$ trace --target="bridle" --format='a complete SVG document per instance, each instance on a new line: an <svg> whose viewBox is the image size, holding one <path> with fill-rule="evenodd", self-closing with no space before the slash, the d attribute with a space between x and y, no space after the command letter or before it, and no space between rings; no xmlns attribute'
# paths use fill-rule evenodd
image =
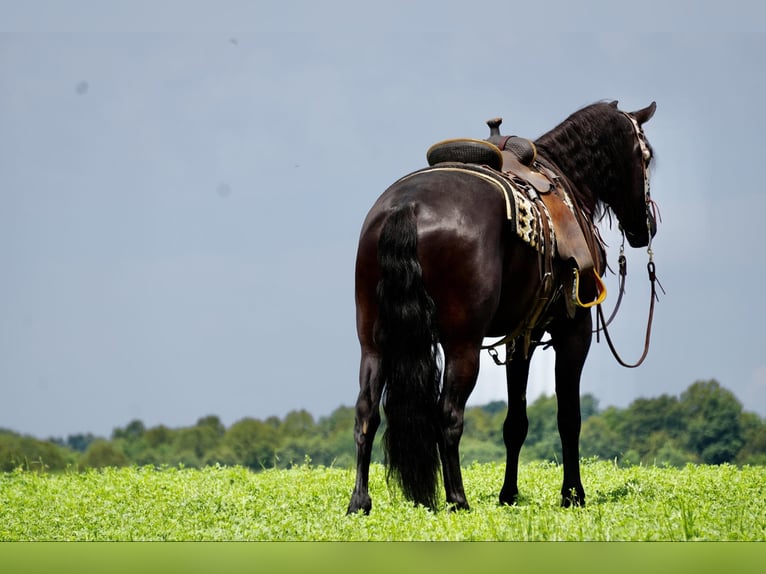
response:
<svg viewBox="0 0 766 574"><path fill-rule="evenodd" d="M636 119L630 114L622 112L631 122L636 137L641 151L644 186L644 193L648 239L647 249L648 259L647 268L651 289L650 302L643 353L636 363L626 363L617 352L609 334L607 327L615 317L620 306L624 292L627 272L627 262L624 251L626 233L621 225L622 239L618 261L619 269L619 289L617 302L608 320L604 319L602 304L597 304L596 330L597 342L599 341L599 334L602 330L613 355L620 365L629 368L635 368L642 364L648 353L649 349L655 302L659 299L656 289L658 285L665 295L665 291L657 277L652 246L652 220L655 224L662 219L656 203L651 197L648 167L651 157L651 152L646 142L643 132Z"/></svg>

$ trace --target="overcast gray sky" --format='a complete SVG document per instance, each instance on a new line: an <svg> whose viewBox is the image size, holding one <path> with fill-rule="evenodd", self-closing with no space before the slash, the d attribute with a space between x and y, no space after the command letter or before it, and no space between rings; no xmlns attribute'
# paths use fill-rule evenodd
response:
<svg viewBox="0 0 766 574"><path fill-rule="evenodd" d="M659 109L644 129L658 156L651 189L663 216L654 245L658 275L667 292L657 305L650 355L641 369L627 370L616 364L604 342L593 346L583 375L582 392L595 394L602 406L625 406L638 397L678 394L696 380L715 378L750 410L766 416L766 354L763 240L766 76L763 7L706 7L704 2L645 3L643 8L622 3L514 2L390 2L369 7L360 2L126 2L127 10L105 2L0 2L0 389L0 427L43 437L88 432L104 435L138 417L147 425L186 426L211 413L228 425L246 416L262 418L304 408L318 417L355 402L359 354L354 325L353 272L356 244L363 217L378 195L397 178L424 165L426 148L443 138L488 136L485 119L502 115L504 132L535 138L587 103L618 98L622 109L635 110L656 99ZM629 285L623 309L611 332L628 361L640 355L648 302L645 250L629 250ZM504 398L503 370L485 360L472 404ZM535 356L531 395L552 391L552 350ZM617 258L618 237L607 231L612 264ZM608 310L616 297L614 277L609 278Z"/></svg>

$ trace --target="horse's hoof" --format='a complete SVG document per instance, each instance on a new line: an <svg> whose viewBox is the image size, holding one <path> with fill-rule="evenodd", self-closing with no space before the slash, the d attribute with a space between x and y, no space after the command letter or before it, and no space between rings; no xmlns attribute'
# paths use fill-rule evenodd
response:
<svg viewBox="0 0 766 574"><path fill-rule="evenodd" d="M567 493L562 493L561 505L563 508L578 507L585 507L585 492L581 489L572 489Z"/></svg>
<svg viewBox="0 0 766 574"><path fill-rule="evenodd" d="M519 492L505 493L501 491L499 497L499 501L500 505L515 506L518 502L519 496Z"/></svg>
<svg viewBox="0 0 766 574"><path fill-rule="evenodd" d="M458 502L448 502L448 507L450 512L463 511L469 511L470 507L467 501L462 501Z"/></svg>
<svg viewBox="0 0 766 574"><path fill-rule="evenodd" d="M360 496L354 495L351 499L346 514L349 515L361 512L365 515L369 515L372 507L371 497L367 496Z"/></svg>

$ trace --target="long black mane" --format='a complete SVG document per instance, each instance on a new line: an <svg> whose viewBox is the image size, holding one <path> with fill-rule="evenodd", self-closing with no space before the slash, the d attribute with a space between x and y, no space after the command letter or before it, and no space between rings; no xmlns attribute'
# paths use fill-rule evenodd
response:
<svg viewBox="0 0 766 574"><path fill-rule="evenodd" d="M633 128L627 117L613 103L597 102L575 112L560 124L536 140L535 144L541 157L551 162L561 170L572 183L572 190L580 204L593 218L608 209L608 204L619 199L617 191L631 168L631 151L634 140Z"/></svg>

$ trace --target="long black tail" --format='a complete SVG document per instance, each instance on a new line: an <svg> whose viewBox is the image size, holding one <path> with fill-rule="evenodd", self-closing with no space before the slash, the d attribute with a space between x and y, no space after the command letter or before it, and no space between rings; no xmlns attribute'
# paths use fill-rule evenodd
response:
<svg viewBox="0 0 766 574"><path fill-rule="evenodd" d="M381 352L381 368L385 386L383 402L387 425L383 440L386 455L387 477L398 482L405 496L414 502L436 509L439 471L437 409L440 381L440 365L437 352L437 336L434 324L435 304L424 288L421 266L417 257L417 232L414 209L411 205L404 205L392 212L382 229L378 244L378 254L381 276L377 289L379 316L375 337Z"/></svg>

